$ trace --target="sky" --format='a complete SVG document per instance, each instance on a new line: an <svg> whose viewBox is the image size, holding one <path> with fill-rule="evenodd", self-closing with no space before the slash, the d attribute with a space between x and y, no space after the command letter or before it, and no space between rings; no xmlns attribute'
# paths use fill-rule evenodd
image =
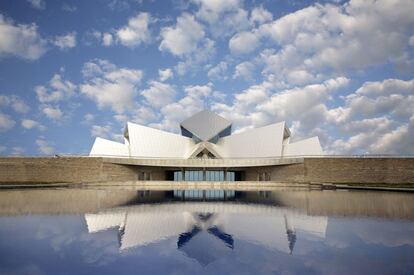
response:
<svg viewBox="0 0 414 275"><path fill-rule="evenodd" d="M234 133L286 120L292 132L292 141L317 135L326 154L414 154L414 0L366 0L344 1L265 0L261 1L226 0L178 0L166 1L144 0L1 0L0 5L0 155L15 155L88 154L97 136L121 142L124 125L129 121L172 132L179 133L178 123L200 110L209 109L232 121Z"/></svg>

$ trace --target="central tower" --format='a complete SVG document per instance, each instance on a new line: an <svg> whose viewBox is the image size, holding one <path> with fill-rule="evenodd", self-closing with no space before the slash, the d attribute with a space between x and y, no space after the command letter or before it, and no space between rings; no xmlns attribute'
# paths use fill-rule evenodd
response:
<svg viewBox="0 0 414 275"><path fill-rule="evenodd" d="M206 142L217 143L219 138L231 135L231 131L232 123L224 118L208 110L203 110L180 123L181 134L184 136L189 137L193 139L195 143Z"/></svg>

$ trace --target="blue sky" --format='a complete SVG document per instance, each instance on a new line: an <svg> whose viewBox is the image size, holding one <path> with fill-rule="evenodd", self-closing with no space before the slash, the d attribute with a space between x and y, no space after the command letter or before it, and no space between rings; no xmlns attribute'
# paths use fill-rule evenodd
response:
<svg viewBox="0 0 414 275"><path fill-rule="evenodd" d="M377 1L309 1L175 0L171 1L129 0L66 1L36 0L2 0L0 4L0 155L87 154L96 136L120 141L126 120L177 133L179 122L203 108L208 108L233 121L235 130L239 131L285 120L291 128L293 140L318 135L324 151L334 154L414 154L414 2L409 0Z"/></svg>

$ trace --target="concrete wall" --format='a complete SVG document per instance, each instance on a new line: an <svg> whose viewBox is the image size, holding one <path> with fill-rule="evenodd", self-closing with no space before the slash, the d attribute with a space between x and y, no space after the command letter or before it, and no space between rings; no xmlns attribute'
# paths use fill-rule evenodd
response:
<svg viewBox="0 0 414 275"><path fill-rule="evenodd" d="M118 181L137 180L137 166L132 166L104 163L101 158L73 157L64 157L60 158L46 157L9 157L5 158L0 158L0 183L4 184L29 183L73 183L109 181L113 180Z"/></svg>

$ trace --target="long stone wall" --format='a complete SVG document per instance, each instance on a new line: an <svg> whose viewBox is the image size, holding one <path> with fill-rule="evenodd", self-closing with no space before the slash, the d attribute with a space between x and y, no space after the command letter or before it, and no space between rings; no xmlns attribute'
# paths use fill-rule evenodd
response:
<svg viewBox="0 0 414 275"><path fill-rule="evenodd" d="M304 167L304 163L297 164L293 164L276 166L258 167L247 168L245 174L245 180L250 181L259 181L259 174L266 174L270 176L270 180L280 182L286 182L303 183L305 180Z"/></svg>
<svg viewBox="0 0 414 275"><path fill-rule="evenodd" d="M304 160L305 176L305 180L309 182L347 183L385 183L389 184L408 183L414 183L414 158L309 158Z"/></svg>
<svg viewBox="0 0 414 275"><path fill-rule="evenodd" d="M74 157L8 157L4 158L0 158L0 184L19 184L42 183L74 183L116 181L137 180L137 166L132 166L106 163L100 158Z"/></svg>
<svg viewBox="0 0 414 275"><path fill-rule="evenodd" d="M369 183L382 184L399 184L414 183L414 158L330 158L305 158L303 163L275 166L243 168L245 181L259 181L259 175L265 173L267 180L289 183L329 183L338 184L342 183L363 184ZM99 158L77 157L63 157L59 158L47 157L7 157L0 159L0 184L62 183L81 183L94 182L152 180L166 180L165 168L160 167L138 166L108 163ZM151 174L150 178L141 178L145 174Z"/></svg>
<svg viewBox="0 0 414 275"><path fill-rule="evenodd" d="M327 183L342 184L356 183L397 184L414 183L414 158L305 158L303 164L295 164L283 166L264 167L255 169L248 169L249 178L256 176L258 171L265 171L271 174L271 181L288 182Z"/></svg>

